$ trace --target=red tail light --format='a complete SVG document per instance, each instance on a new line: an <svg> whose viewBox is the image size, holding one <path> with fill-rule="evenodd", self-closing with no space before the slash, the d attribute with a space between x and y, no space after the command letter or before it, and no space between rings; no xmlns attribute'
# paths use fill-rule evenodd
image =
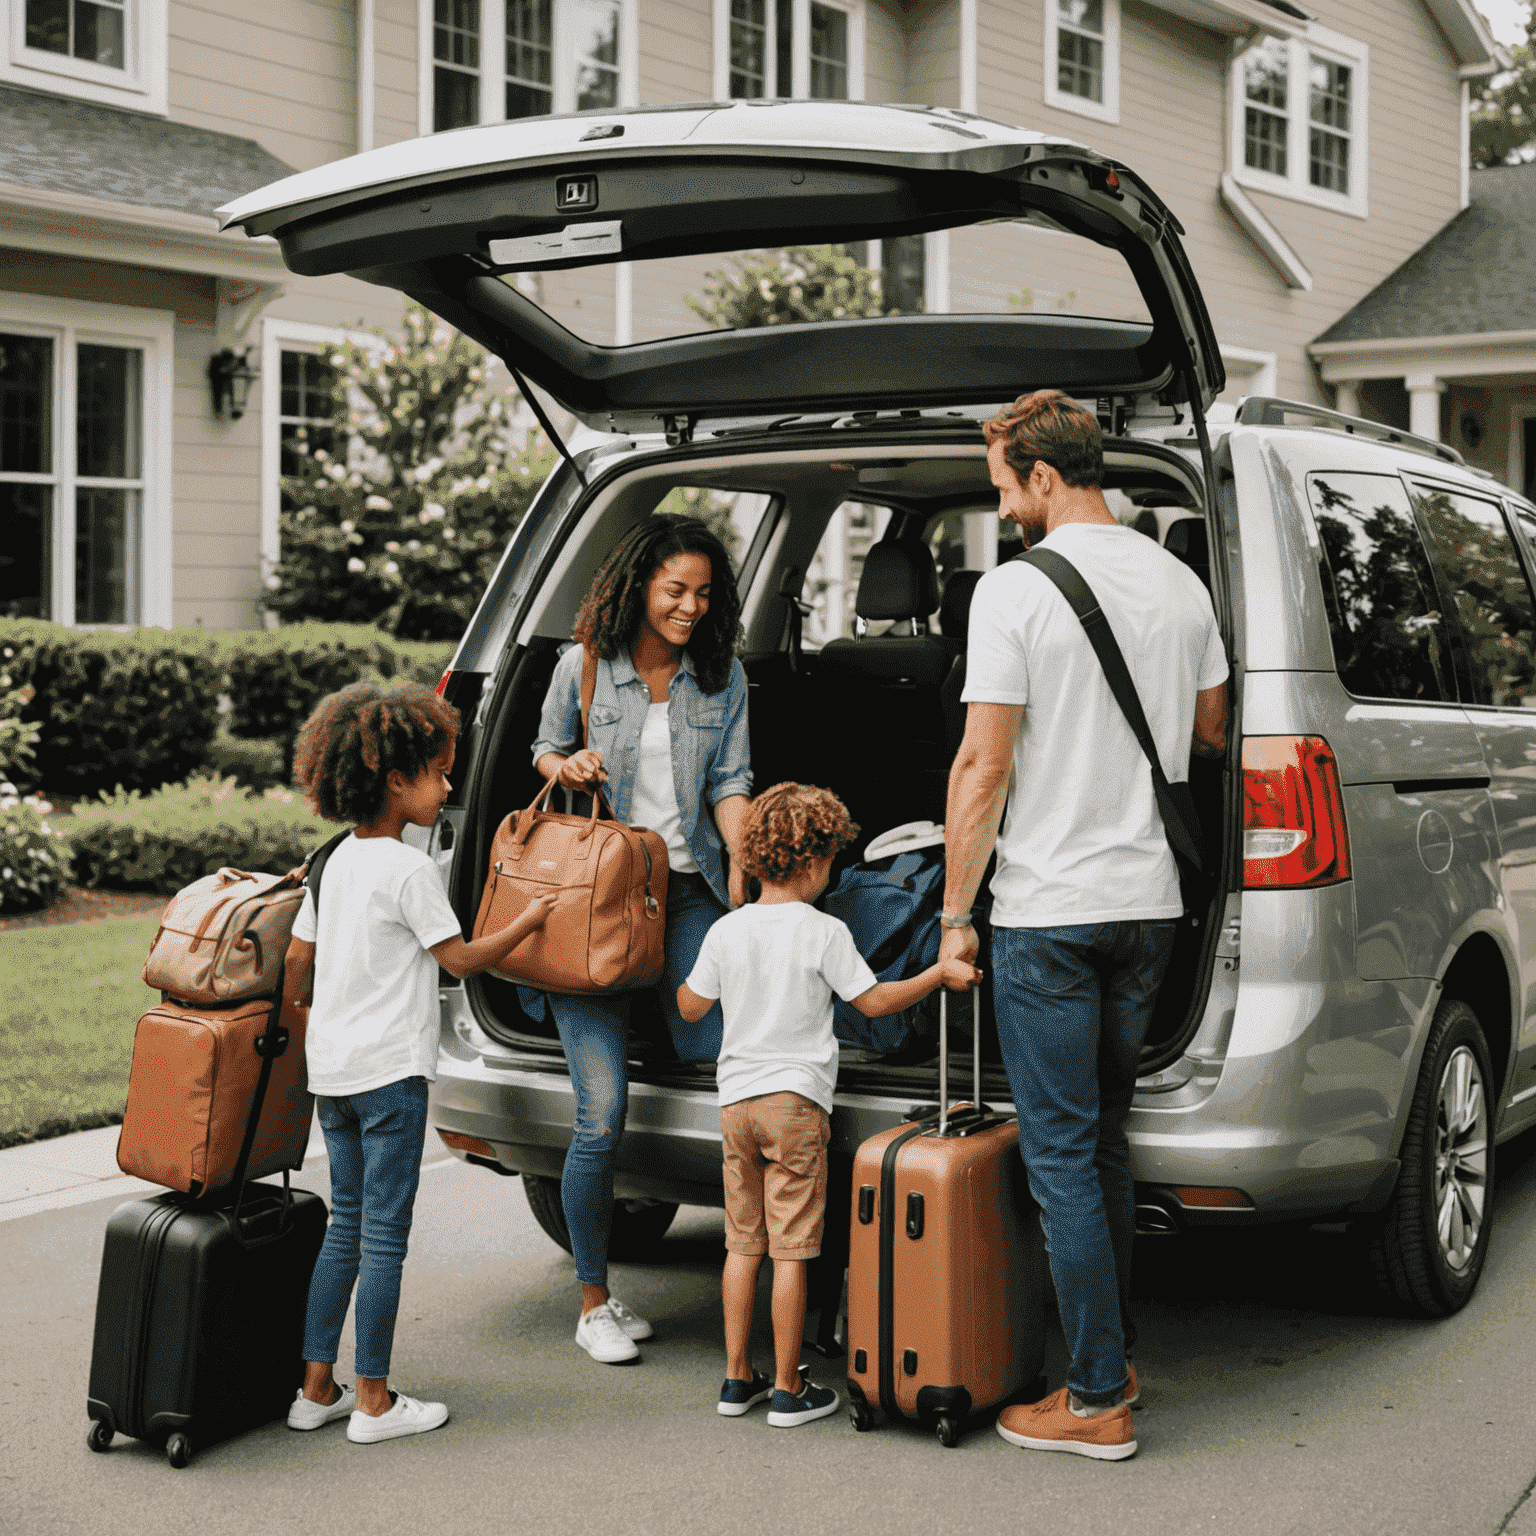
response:
<svg viewBox="0 0 1536 1536"><path fill-rule="evenodd" d="M1242 747L1244 802L1244 888L1312 888L1338 883L1350 878L1349 843L1337 763L1325 739L1314 736L1244 737Z"/></svg>
<svg viewBox="0 0 1536 1536"><path fill-rule="evenodd" d="M453 670L451 666L445 670L434 690L440 696L445 696L449 682L453 675Z"/></svg>

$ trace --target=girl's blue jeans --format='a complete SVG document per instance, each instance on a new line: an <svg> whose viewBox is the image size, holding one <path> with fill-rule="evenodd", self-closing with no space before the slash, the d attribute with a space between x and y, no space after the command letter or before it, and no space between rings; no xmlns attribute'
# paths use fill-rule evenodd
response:
<svg viewBox="0 0 1536 1536"><path fill-rule="evenodd" d="M303 1352L305 1361L335 1363L352 1286L357 1283L355 1371L359 1377L383 1378L388 1375L401 1283L423 1150L427 1116L428 1082L417 1075L356 1095L315 1099L329 1158L331 1182L331 1219L309 1287Z"/></svg>
<svg viewBox="0 0 1536 1536"><path fill-rule="evenodd" d="M613 1166L627 1111L627 1040L631 994L589 996L548 994L575 1091L576 1116L562 1177L562 1204L581 1284L605 1285L613 1203ZM724 1022L717 1002L698 1023L686 1023L676 1009L676 992L693 968L706 931L726 912L701 876L671 873L668 881L664 969L659 991L668 1027L679 1056L688 1061L718 1060Z"/></svg>
<svg viewBox="0 0 1536 1536"><path fill-rule="evenodd" d="M996 1017L1003 1060L1019 1119L1020 1147L1032 1195L1039 1204L1065 1338L1072 1357L1067 1384L1082 1403L1096 1405L1115 1403L1128 1381L1126 1350L1133 1337L1128 1304L1134 1225L1134 1190L1125 1125L1133 1099L1141 1048L1172 949L1175 927L1171 921L1122 922L1044 929L994 928L991 940Z"/></svg>

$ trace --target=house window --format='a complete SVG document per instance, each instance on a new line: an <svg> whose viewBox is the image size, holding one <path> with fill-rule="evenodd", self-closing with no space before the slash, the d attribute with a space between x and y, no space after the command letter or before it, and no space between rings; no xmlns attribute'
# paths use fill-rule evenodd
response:
<svg viewBox="0 0 1536 1536"><path fill-rule="evenodd" d="M279 404L279 479L306 473L306 460L318 450L334 457L338 438L334 422L337 370L326 358L314 352L283 349L281 353ZM286 491L279 491L282 511L294 510L296 504Z"/></svg>
<svg viewBox="0 0 1536 1536"><path fill-rule="evenodd" d="M159 364L160 350L151 343L80 333L74 325L43 326L0 317L0 526L7 534L0 548L0 616L48 618L68 624L127 625L168 620L164 591L146 592L146 522L164 523L163 496L149 500L152 487L146 475L152 424L146 412L147 373Z"/></svg>
<svg viewBox="0 0 1536 1536"><path fill-rule="evenodd" d="M616 108L635 97L633 52L638 0L422 0L423 35L430 31L430 78L423 77L423 132L564 112Z"/></svg>
<svg viewBox="0 0 1536 1536"><path fill-rule="evenodd" d="M1044 99L1046 104L1104 121L1119 122L1119 55L1120 13L1119 0L1045 0L1045 58Z"/></svg>
<svg viewBox="0 0 1536 1536"><path fill-rule="evenodd" d="M1367 48L1313 24L1305 40L1271 38L1244 53L1234 66L1233 93L1235 102L1232 155L1236 179L1247 186L1365 216L1366 200Z"/></svg>
<svg viewBox="0 0 1536 1536"><path fill-rule="evenodd" d="M0 80L41 90L162 114L167 108L168 0L0 0Z"/></svg>
<svg viewBox="0 0 1536 1536"><path fill-rule="evenodd" d="M796 97L818 99L863 99L863 13L861 5L809 3L802 10L795 0L716 0L716 95L737 99L776 99Z"/></svg>

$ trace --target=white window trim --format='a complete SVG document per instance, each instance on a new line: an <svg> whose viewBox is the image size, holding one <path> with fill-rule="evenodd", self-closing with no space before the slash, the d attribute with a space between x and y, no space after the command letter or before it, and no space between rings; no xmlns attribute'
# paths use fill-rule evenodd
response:
<svg viewBox="0 0 1536 1536"><path fill-rule="evenodd" d="M54 338L59 362L54 378L53 421L57 473L49 471L49 481L57 488L55 550L64 554L55 560L50 605L54 620L74 626L74 560L76 472L74 468L76 349L80 342L134 348L142 351L142 445L139 572L139 624L170 627L172 620L172 468L175 313L13 293L0 293L0 329Z"/></svg>
<svg viewBox="0 0 1536 1536"><path fill-rule="evenodd" d="M1120 0L1103 0L1104 31L1103 102L1096 102L1061 90L1057 87L1059 26L1061 22L1059 0L1044 0L1044 57L1043 100L1045 105L1103 122L1118 124L1120 119Z"/></svg>
<svg viewBox="0 0 1536 1536"><path fill-rule="evenodd" d="M25 0L0 0L0 27L6 33L0 55L0 81L50 93L162 115L168 113L168 0L128 0L125 24L125 69L119 70L25 46Z"/></svg>
<svg viewBox="0 0 1536 1536"><path fill-rule="evenodd" d="M1278 394L1278 354L1273 352L1224 343L1219 343L1219 352L1224 364L1236 364L1235 371L1241 373L1248 387L1245 396L1271 397Z"/></svg>
<svg viewBox="0 0 1536 1536"><path fill-rule="evenodd" d="M1285 178L1248 167L1243 161L1246 100L1242 52L1234 55L1228 82L1228 157L1232 179L1244 187L1366 219L1369 215L1369 46L1313 23L1308 26L1304 40L1295 38L1284 41L1290 58L1287 156L1292 171ZM1310 185L1309 166L1310 83L1306 62L1311 53L1351 67L1352 75L1350 178L1353 190L1346 196Z"/></svg>
<svg viewBox="0 0 1536 1536"><path fill-rule="evenodd" d="M776 80L775 20L770 13L767 48L765 94L770 97L808 98L810 78L809 34L810 30L810 0L770 0L770 4L793 7L792 32L792 81L785 83ZM848 101L865 100L866 22L864 0L817 0L818 4L842 11L848 16ZM730 0L713 0L713 98L722 101L730 99Z"/></svg>
<svg viewBox="0 0 1536 1536"><path fill-rule="evenodd" d="M480 125L505 122L505 7L501 0L482 0L480 42ZM575 112L575 61L567 20L567 6L560 0L552 0L553 91L551 109L554 114ZM620 0L618 111L639 103L639 0ZM418 131L421 136L432 135L434 114L433 0L418 0Z"/></svg>

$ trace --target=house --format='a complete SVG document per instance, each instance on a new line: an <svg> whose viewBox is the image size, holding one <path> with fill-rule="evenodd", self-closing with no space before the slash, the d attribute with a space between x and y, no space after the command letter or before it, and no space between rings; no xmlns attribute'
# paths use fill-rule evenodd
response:
<svg viewBox="0 0 1536 1536"><path fill-rule="evenodd" d="M267 0L12 0L0 9L0 529L0 612L45 614L67 623L256 624L263 580L278 552L279 472L293 430L326 417L328 348L360 327L398 324L398 296L351 280L294 278L268 243L217 233L215 207L290 170L431 132L545 112L779 94L942 104L1086 141L1143 171L1178 215L1228 363L1230 395L1271 391L1402 415L1413 379L1454 377L1438 353L1376 350L1386 312L1366 300L1441 230L1480 219L1465 167L1468 82L1508 63L1469 0L804 0ZM1057 308L1135 315L1139 301L1124 278L1062 238L991 225L866 248L894 304L937 311ZM617 345L698 325L685 301L720 257L529 277L560 320ZM975 560L987 564L993 541L979 519ZM1461 384L1439 403L1456 420ZM1403 366L1401 395L1382 367Z"/></svg>

